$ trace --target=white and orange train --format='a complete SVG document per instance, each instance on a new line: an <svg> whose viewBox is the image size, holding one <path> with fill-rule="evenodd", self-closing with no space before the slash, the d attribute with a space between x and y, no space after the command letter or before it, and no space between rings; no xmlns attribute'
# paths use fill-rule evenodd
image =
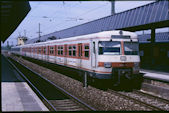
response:
<svg viewBox="0 0 169 113"><path fill-rule="evenodd" d="M138 74L139 72L139 64L140 60L139 53L139 48L138 39L136 34L131 32L118 30L114 30L116 31L107 31L91 34L73 37L49 41L23 45L21 46L17 46L12 48L12 52L18 54L29 57L54 63L74 69L81 71L87 72L88 74L91 78L104 79L112 79L116 81L118 84L120 81L121 77L126 77L124 78L131 79L133 74Z"/></svg>

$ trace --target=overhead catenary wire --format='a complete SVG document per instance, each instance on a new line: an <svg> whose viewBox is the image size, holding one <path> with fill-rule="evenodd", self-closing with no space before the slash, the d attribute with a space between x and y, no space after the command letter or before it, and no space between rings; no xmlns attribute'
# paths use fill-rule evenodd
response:
<svg viewBox="0 0 169 113"><path fill-rule="evenodd" d="M100 6L89 10L77 16L78 17L79 17L86 14L90 13L96 10L97 9L104 7L108 4L108 3L102 6L103 7ZM59 25L59 28L61 24L62 26L68 23L66 22L68 21L65 21L55 25L58 27ZM50 26L45 29L48 29L50 27L52 26ZM74 26L70 26L67 28L72 27ZM82 24L82 23L81 22L81 24ZM52 23L52 25L53 25L53 24ZM77 23L77 25L78 25L78 24ZM60 28L60 30L61 30L61 29Z"/></svg>
<svg viewBox="0 0 169 113"><path fill-rule="evenodd" d="M84 22L81 23L80 21L77 22L76 20L76 23L68 21L64 21L57 24L54 24L51 22L56 20L55 19L55 18L59 18L59 16L50 17L50 16L50 14L48 19L51 19L52 21L47 20L50 23L44 24L46 22L40 22L42 25L42 31L43 31L42 35L48 34L52 32L54 32L58 30L62 30L64 27L64 29L67 28L72 27L76 25L82 24L83 23L87 21L85 20L80 20ZM38 18L37 19L37 20L35 19L35 20L37 24L31 24L32 21L29 21L29 20L25 22L29 24L29 26L21 27L27 30L27 35L29 38L31 34L34 38L37 38L33 36L36 32L34 31L37 31L37 27L36 27L39 22L39 21L38 17L32 15L31 13L38 14L36 13L35 13L37 8L41 7L39 6L44 4L41 3L43 2L39 2L36 6L28 16L32 18ZM103 6L103 4L98 6L98 7L93 8L86 11L85 11L81 14L76 17L77 18L83 15L87 15L95 11L100 8L104 7L109 3L105 4ZM75 3L77 4L74 4L70 7L69 8L70 10L76 6L77 6L79 5L76 5L80 3ZM52 15L54 15L56 11L55 12L51 14ZM42 17L41 17L42 19L47 19ZM70 25L65 25L69 23L70 23ZM64 8L66 6L65 4ZM44 20L42 20L44 21L46 20ZM26 27L28 28L25 28Z"/></svg>

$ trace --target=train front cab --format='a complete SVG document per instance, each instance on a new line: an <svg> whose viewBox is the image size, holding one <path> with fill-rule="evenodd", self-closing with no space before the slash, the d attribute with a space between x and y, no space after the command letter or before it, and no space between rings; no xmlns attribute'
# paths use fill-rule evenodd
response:
<svg viewBox="0 0 169 113"><path fill-rule="evenodd" d="M98 50L97 60L98 66L95 72L94 77L94 78L101 79L111 79L114 86L121 84L122 84L126 81L129 83L139 76L139 65L140 61L139 52L139 47L138 40L119 40L113 41L109 39L107 40L102 40L98 41L98 46L97 50Z"/></svg>

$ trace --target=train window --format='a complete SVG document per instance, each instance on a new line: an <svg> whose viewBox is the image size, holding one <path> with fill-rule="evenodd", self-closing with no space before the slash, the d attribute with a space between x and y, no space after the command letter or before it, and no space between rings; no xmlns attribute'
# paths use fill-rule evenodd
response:
<svg viewBox="0 0 169 113"><path fill-rule="evenodd" d="M61 50L60 54L63 55L63 46L61 46L60 52Z"/></svg>
<svg viewBox="0 0 169 113"><path fill-rule="evenodd" d="M39 46L38 53L41 54L41 48Z"/></svg>
<svg viewBox="0 0 169 113"><path fill-rule="evenodd" d="M72 46L69 46L69 56L72 56Z"/></svg>
<svg viewBox="0 0 169 113"><path fill-rule="evenodd" d="M58 55L63 55L63 46L58 46L58 51L57 49Z"/></svg>
<svg viewBox="0 0 169 113"><path fill-rule="evenodd" d="M93 42L93 52L95 55L95 42Z"/></svg>
<svg viewBox="0 0 169 113"><path fill-rule="evenodd" d="M43 54L46 54L46 47L44 47L43 50Z"/></svg>
<svg viewBox="0 0 169 113"><path fill-rule="evenodd" d="M64 55L67 56L67 45L64 45Z"/></svg>
<svg viewBox="0 0 169 113"><path fill-rule="evenodd" d="M99 55L120 55L121 54L120 50L121 46L121 42L117 41L114 42L110 41L99 41Z"/></svg>
<svg viewBox="0 0 169 113"><path fill-rule="evenodd" d="M73 49L73 56L76 56L76 46L74 44Z"/></svg>
<svg viewBox="0 0 169 113"><path fill-rule="evenodd" d="M127 55L138 55L139 51L139 44L136 42L124 42L124 54Z"/></svg>
<svg viewBox="0 0 169 113"><path fill-rule="evenodd" d="M55 54L57 57L57 46L55 46Z"/></svg>
<svg viewBox="0 0 169 113"><path fill-rule="evenodd" d="M60 55L60 46L58 46L58 55Z"/></svg>
<svg viewBox="0 0 169 113"><path fill-rule="evenodd" d="M54 54L54 48L52 47L50 47L50 54Z"/></svg>
<svg viewBox="0 0 169 113"><path fill-rule="evenodd" d="M35 48L35 53L37 53L37 48Z"/></svg>
<svg viewBox="0 0 169 113"><path fill-rule="evenodd" d="M84 55L85 57L89 57L89 45L84 45Z"/></svg>

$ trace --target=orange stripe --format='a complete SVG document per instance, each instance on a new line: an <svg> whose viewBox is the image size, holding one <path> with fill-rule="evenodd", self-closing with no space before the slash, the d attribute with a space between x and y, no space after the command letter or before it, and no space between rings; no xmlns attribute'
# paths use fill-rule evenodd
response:
<svg viewBox="0 0 169 113"><path fill-rule="evenodd" d="M120 61L120 63L118 62L116 63L111 63L112 65L112 67L134 67L134 63L132 62L121 63ZM106 62L98 62L98 67L104 67L104 63Z"/></svg>
<svg viewBox="0 0 169 113"><path fill-rule="evenodd" d="M92 70L87 68L80 67L80 69L82 69L86 71L94 72L99 73L111 74L111 72L99 71ZM78 67L73 65L67 64L66 65L63 63L58 63L58 62L55 64L59 64L64 65L69 67L78 68Z"/></svg>

